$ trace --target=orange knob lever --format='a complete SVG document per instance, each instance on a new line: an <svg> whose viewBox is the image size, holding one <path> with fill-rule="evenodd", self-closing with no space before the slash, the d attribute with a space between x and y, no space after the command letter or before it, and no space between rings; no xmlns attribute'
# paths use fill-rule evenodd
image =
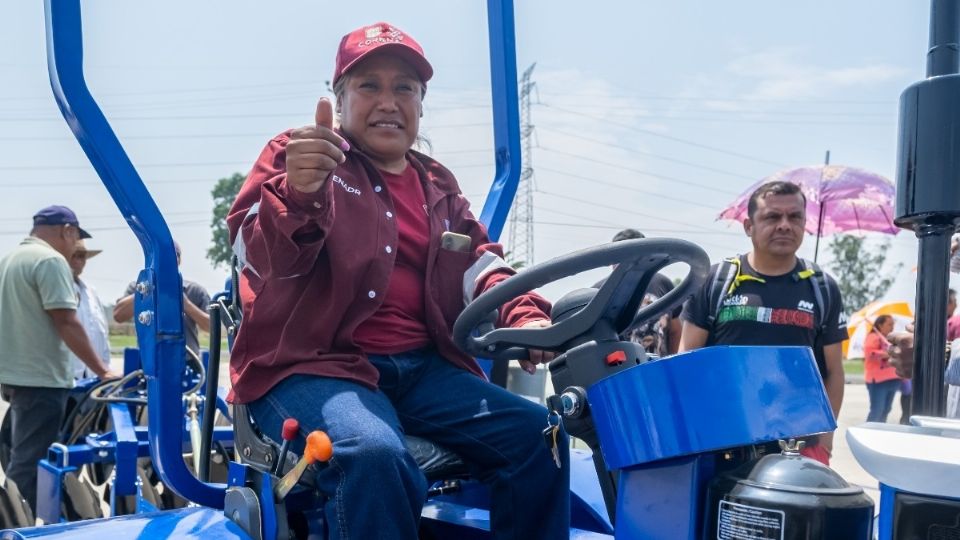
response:
<svg viewBox="0 0 960 540"><path fill-rule="evenodd" d="M297 483L308 465L315 462L326 462L333 456L333 446L331 441L327 434L322 431L313 431L307 436L305 452L302 458L276 485L274 491L276 501L282 500Z"/></svg>

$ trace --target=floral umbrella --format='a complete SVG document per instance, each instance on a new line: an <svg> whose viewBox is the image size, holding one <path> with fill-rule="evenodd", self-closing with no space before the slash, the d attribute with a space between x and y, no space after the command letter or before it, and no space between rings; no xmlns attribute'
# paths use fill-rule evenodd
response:
<svg viewBox="0 0 960 540"><path fill-rule="evenodd" d="M729 206L721 212L718 218L741 222L746 219L749 197L760 185L772 181L785 181L799 185L807 200L805 231L816 236L815 260L820 237L845 232L877 232L894 235L900 230L893 222L895 188L892 182L881 176L858 168L836 165L821 165L785 170L763 179L751 186Z"/></svg>

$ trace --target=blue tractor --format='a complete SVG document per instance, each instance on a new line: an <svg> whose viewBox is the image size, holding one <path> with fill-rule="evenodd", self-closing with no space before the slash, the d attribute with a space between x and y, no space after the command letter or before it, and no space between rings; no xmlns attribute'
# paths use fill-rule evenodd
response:
<svg viewBox="0 0 960 540"><path fill-rule="evenodd" d="M463 350L496 363L509 361L528 347L559 351L549 370L557 394L548 398L549 422L585 442L589 450L573 450L571 461L572 538L667 539L960 538L960 424L942 419L944 310L948 237L960 218L960 151L960 107L954 106L960 87L958 41L960 11L955 0L933 0L929 79L910 87L902 96L898 224L916 229L921 244L915 426L862 425L848 432L852 449L865 468L881 481L880 516L874 520L874 502L831 470L799 455L796 437L828 431L836 426L810 349L791 347L714 347L654 361L638 345L618 339L622 332L681 304L706 278L710 262L700 247L677 239L632 240L590 248L528 268L472 301L457 320L453 336ZM40 466L39 497L44 526L5 530L0 537L277 539L322 537L324 522L317 508L322 495L300 478L305 466L329 456L313 447L302 457L289 452L281 434L261 433L243 406L227 409L218 392L219 339L214 335L210 360L185 366L179 277L169 228L83 80L80 0L45 0L49 76L61 112L144 249L145 267L138 278L135 305L139 351L125 360L128 376L93 393L109 412L110 431L54 446ZM481 216L493 238L499 237L519 180L520 141L512 0L488 0L497 174ZM491 538L486 489L467 475L458 457L426 440L410 439L407 445L433 484L421 518L421 538ZM519 294L568 276L599 267L616 267L601 288L571 291L553 306L551 328L534 330L493 328L488 313ZM69 522L60 509L67 479L78 466L101 467L111 489L112 518ZM657 302L641 308L642 295L656 271L675 262L690 266L685 281ZM212 326L234 332L242 321L234 296L226 292L215 299ZM179 509L158 499L156 485L182 499ZM215 409L233 426L214 426ZM937 456L918 455L917 448L943 449ZM146 427L137 421L146 400ZM780 440L780 451L767 450Z"/></svg>

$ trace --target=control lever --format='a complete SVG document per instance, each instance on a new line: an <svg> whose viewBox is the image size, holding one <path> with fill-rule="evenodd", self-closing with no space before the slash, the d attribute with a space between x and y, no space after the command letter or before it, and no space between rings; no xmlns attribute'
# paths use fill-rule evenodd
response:
<svg viewBox="0 0 960 540"><path fill-rule="evenodd" d="M307 466L315 462L326 462L332 457L333 451L332 443L327 434L322 431L313 431L306 437L306 445L303 457L298 462L277 484L274 489L275 500L281 501L299 481Z"/></svg>
<svg viewBox="0 0 960 540"><path fill-rule="evenodd" d="M297 420L293 418L286 418L283 423L281 437L282 435L282 442L277 462L273 472L276 476L282 474L285 461L290 444L296 437L299 431L299 424Z"/></svg>

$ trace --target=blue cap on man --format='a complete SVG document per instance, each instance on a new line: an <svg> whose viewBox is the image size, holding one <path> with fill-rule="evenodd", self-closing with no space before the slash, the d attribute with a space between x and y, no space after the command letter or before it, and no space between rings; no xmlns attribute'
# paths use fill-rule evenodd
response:
<svg viewBox="0 0 960 540"><path fill-rule="evenodd" d="M77 228L81 239L93 238L90 234L80 227L78 219L76 215L72 210L65 206L59 205L52 205L39 210L33 217L33 225L70 225Z"/></svg>

